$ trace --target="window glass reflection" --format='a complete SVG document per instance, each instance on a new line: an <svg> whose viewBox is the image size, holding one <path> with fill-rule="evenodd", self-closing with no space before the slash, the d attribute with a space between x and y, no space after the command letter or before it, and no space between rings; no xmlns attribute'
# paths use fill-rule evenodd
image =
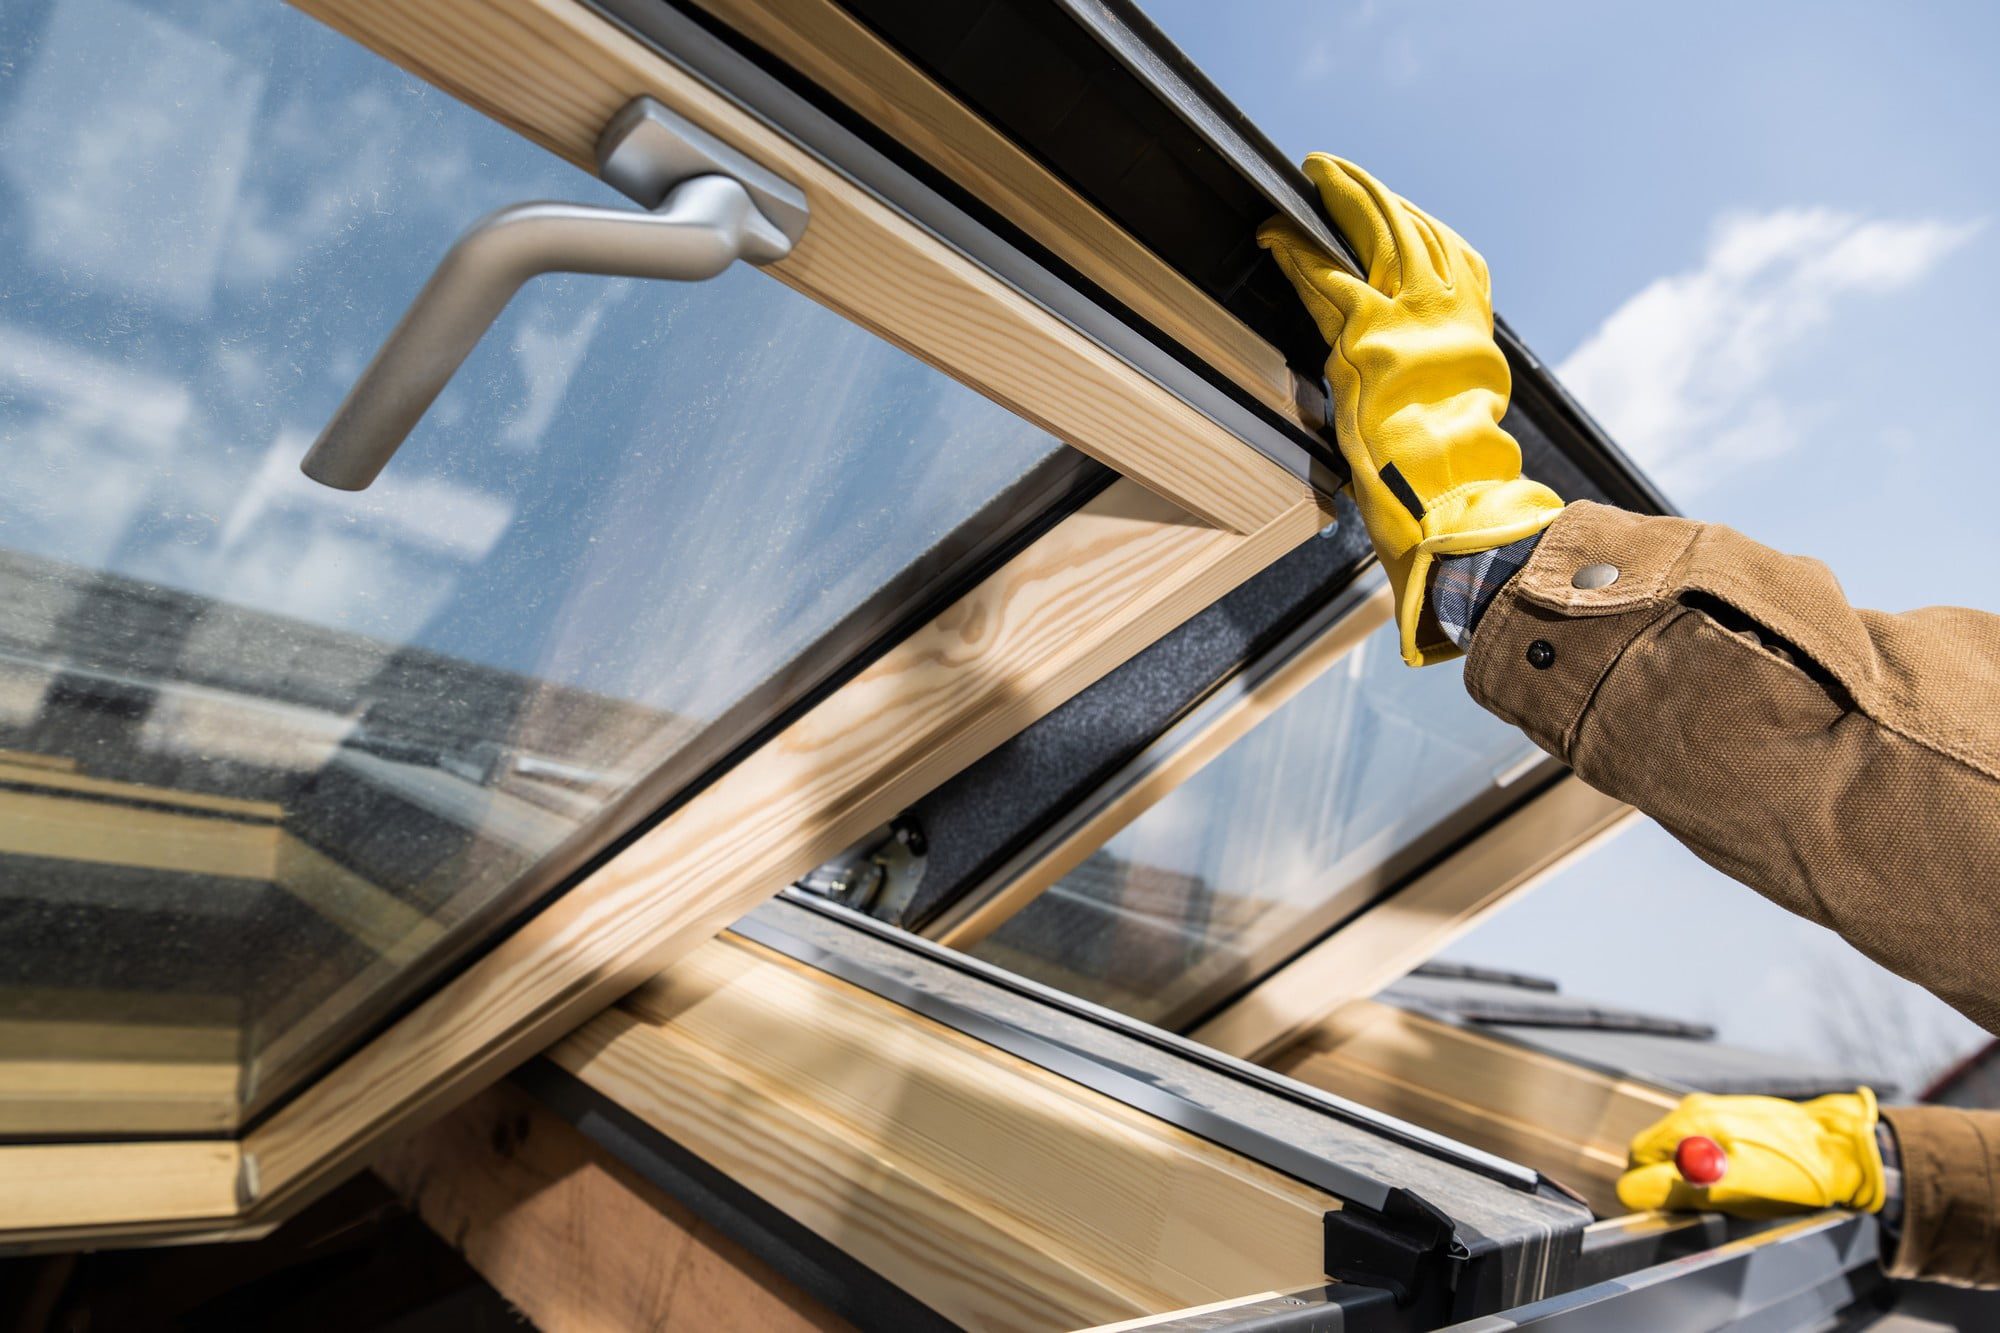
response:
<svg viewBox="0 0 2000 1333"><path fill-rule="evenodd" d="M1458 665L1411 670L1400 663L1393 624L1378 630L1226 751L1148 810L973 950L984 959L1162 1026L1183 1028L1359 908L1426 858L1429 842L1477 817L1482 802L1519 774L1537 752L1514 730L1482 711L1465 693Z"/></svg>
<svg viewBox="0 0 2000 1333"><path fill-rule="evenodd" d="M216 1128L279 1090L322 1036L370 1018L420 963L437 957L643 781L694 775L962 564L980 540L1054 490L1064 450L1022 421L746 266L693 286L548 277L523 291L371 491L351 495L314 486L297 471L304 450L454 235L487 209L538 196L630 206L605 187L294 11L259 1L14 0L0 19L0 449L8 463L0 498L0 1119L8 1067L74 1057L101 1083L163 1064L190 1089L180 1103L96 1097L107 1130ZM16 1130L46 1111L27 1097Z"/></svg>

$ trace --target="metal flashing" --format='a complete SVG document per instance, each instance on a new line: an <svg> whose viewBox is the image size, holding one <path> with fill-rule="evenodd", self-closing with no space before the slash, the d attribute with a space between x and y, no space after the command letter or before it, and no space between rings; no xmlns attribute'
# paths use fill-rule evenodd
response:
<svg viewBox="0 0 2000 1333"><path fill-rule="evenodd" d="M1874 1215L1829 1211L1781 1224L1710 1250L1663 1263L1523 1306L1450 1326L1454 1333L1499 1333L1526 1328L1551 1333L1609 1333L1637 1328L1805 1329L1830 1327L1842 1311L1865 1299L1888 1281L1879 1267L1880 1228Z"/></svg>

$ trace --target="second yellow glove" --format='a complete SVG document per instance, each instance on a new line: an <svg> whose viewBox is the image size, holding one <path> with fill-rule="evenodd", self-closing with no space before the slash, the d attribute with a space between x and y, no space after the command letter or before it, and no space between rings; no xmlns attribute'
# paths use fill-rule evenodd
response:
<svg viewBox="0 0 2000 1333"><path fill-rule="evenodd" d="M1635 1137L1630 1147L1630 1166L1616 1185L1621 1202L1631 1209L1715 1210L1748 1217L1768 1217L1832 1206L1877 1212L1886 1201L1884 1167L1874 1133L1879 1113L1874 1092L1864 1087L1855 1093L1824 1096L1803 1103L1762 1096L1688 1095L1671 1113ZM1708 1137L1721 1147L1728 1161L1723 1176L1711 1185L1694 1185L1683 1178L1673 1159L1681 1141L1691 1136Z"/></svg>
<svg viewBox="0 0 2000 1333"><path fill-rule="evenodd" d="M1457 235L1346 162L1316 153L1304 163L1335 222L1354 245L1368 271L1366 281L1346 271L1289 222L1267 223L1257 237L1289 277L1332 350L1325 366L1334 401L1338 442L1353 474L1352 492L1394 588L1403 659L1413 666L1450 659L1459 653L1423 613L1432 558L1494 549L1538 532L1557 516L1563 504L1551 489L1522 477L1519 445L1499 424L1509 402L1510 372L1494 337L1489 274L1483 259Z"/></svg>

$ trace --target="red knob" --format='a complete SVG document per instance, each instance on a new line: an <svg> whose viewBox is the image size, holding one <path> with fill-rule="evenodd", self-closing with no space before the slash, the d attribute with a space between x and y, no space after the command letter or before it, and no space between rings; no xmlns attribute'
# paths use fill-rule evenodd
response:
<svg viewBox="0 0 2000 1333"><path fill-rule="evenodd" d="M1683 1138L1677 1146L1674 1158L1676 1166L1683 1178L1690 1183L1699 1186L1713 1185L1722 1179L1728 1168L1728 1158L1722 1147L1714 1140L1706 1136L1694 1135Z"/></svg>

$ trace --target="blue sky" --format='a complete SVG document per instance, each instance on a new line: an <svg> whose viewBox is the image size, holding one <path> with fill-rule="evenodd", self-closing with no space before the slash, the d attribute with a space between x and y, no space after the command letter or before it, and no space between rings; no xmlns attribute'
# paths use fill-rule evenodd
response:
<svg viewBox="0 0 2000 1333"><path fill-rule="evenodd" d="M1322 149L1356 160L1466 236L1492 263L1498 308L1693 517L1728 523L1778 547L1826 560L1858 603L1895 610L1942 602L2000 610L1990 557L2000 468L1986 411L2000 336L2000 85L1990 77L2000 15L1992 6L1769 3L1612 6L1566 0L1212 4L1212 0L1145 0L1145 9L1291 157ZM1742 1043L1868 1064L1907 1083L1981 1034L1941 1005L1701 864L1657 827L1642 824L1575 864L1454 947L1451 956L1547 972L1574 991L1712 1021Z"/></svg>

